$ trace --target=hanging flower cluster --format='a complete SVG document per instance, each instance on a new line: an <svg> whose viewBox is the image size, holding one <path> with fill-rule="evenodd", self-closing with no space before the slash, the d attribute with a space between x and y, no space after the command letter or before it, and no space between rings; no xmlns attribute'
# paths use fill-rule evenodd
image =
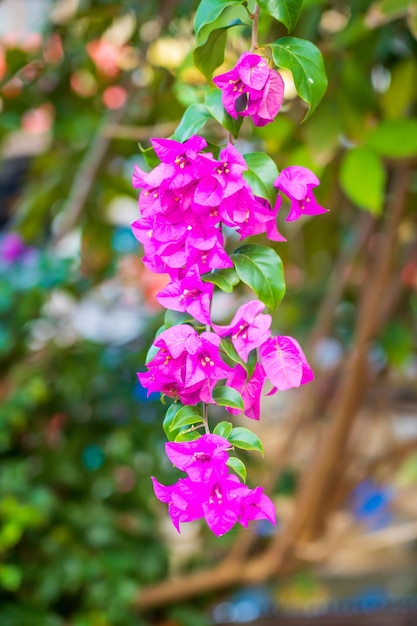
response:
<svg viewBox="0 0 417 626"><path fill-rule="evenodd" d="M238 522L246 527L250 521L262 519L275 523L274 505L259 486L251 491L244 483L246 471L242 462L228 453L235 448L263 451L261 441L248 429L221 422L210 433L207 407L216 403L232 414L242 413L254 420L260 419L260 400L265 383L269 382L269 395L305 384L313 379L313 373L298 342L291 337L271 335L271 313L282 296L276 284L283 278L281 261L273 249L248 244L229 255L225 248L226 241L224 227L235 230L241 240L261 233L274 242L286 241L277 229L277 218L284 196L291 202L287 221L326 212L314 199L313 189L320 182L309 169L297 166L288 167L269 181L272 194L255 193L251 184L250 157L246 160L230 142L222 149L216 159L203 136L189 134L185 141L152 138L151 144L159 163L147 173L135 165L132 185L139 190L140 217L132 224L134 235L142 243L144 251L143 263L152 272L169 274L170 282L156 297L166 309L184 314L165 322L154 342L145 372L138 373L139 382L149 393L158 392L174 400L166 412L164 427L170 441L164 447L170 462L188 475L171 486L164 486L152 477L156 497L168 505L169 514L178 532L181 523L204 518L212 531L219 536L227 532ZM269 67L267 60L257 54L243 53L233 70L212 79L221 92L224 109L232 118L251 117L254 125L263 126L275 118L282 104L284 87L280 74ZM216 284L230 292L239 281L245 282L258 296L239 307L229 324L217 325L211 322L211 304ZM223 277L226 285L213 277ZM205 434L199 435L198 428L204 428Z"/></svg>
<svg viewBox="0 0 417 626"><path fill-rule="evenodd" d="M180 523L197 520L203 517L214 534L220 536L227 532L238 522L247 528L249 521L265 519L275 524L276 518L273 502L263 493L262 488L258 487L252 490L240 482L236 475L230 474L227 463L229 457L228 452L231 448L229 441L222 437L214 434L205 434L198 440L185 443L167 443L165 447L166 453L174 466L187 473L187 477L178 481L175 485L166 487L153 478L154 491L158 499L168 504L168 510L175 527L180 531Z"/></svg>
<svg viewBox="0 0 417 626"><path fill-rule="evenodd" d="M268 378L273 387L269 394L299 386L312 380L313 373L300 346L294 338L282 336L272 337L270 332L271 316L260 312L266 308L262 302L255 300L242 305L236 313L230 325L225 327L213 325L214 332L203 332L199 334L190 324L180 324L163 331L154 342L154 346L159 349L154 357L147 363L148 372L138 374L139 381L150 393L158 391L187 405L194 405L202 402L215 404L212 394L214 388L219 381L226 380L226 386L236 389L242 395L244 414L258 421L260 417L260 399L265 380ZM259 347L257 363L251 376L239 362L232 368L222 360L220 350L220 337L230 337L238 356L246 363L251 352ZM229 407L229 411L236 413L243 412Z"/></svg>
<svg viewBox="0 0 417 626"><path fill-rule="evenodd" d="M231 143L220 151L220 159L216 161L211 152L202 152L208 145L203 137L193 136L183 143L167 139L154 139L150 141L161 162L151 172L145 173L136 165L132 185L142 189L139 198L141 217L132 226L136 238L142 243L145 253L143 260L146 267L156 273L168 273L172 281L158 294L157 299L166 308L188 313L204 324L210 323L209 307L213 292L213 285L203 282L200 276L214 269L233 268L233 263L224 248L224 240L221 224L237 229L241 239L266 232L269 238L275 241L285 240L277 231L276 220L279 204L272 208L267 201L254 195L251 188L242 175L248 169L244 159Z"/></svg>
<svg viewBox="0 0 417 626"><path fill-rule="evenodd" d="M269 68L267 60L259 55L244 52L239 59L235 67L229 72L217 76L212 80L222 91L222 102L227 112L236 120L238 116L251 117L255 126L261 127L273 121L278 113L284 99L284 83L280 74L275 70Z"/></svg>

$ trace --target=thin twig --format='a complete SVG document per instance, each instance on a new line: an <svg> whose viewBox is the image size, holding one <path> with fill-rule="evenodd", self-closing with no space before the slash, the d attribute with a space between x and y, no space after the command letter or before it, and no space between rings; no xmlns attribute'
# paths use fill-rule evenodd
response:
<svg viewBox="0 0 417 626"><path fill-rule="evenodd" d="M256 4L252 18L252 28L251 41L250 52L252 53L258 46L258 34L259 18L260 8L258 4Z"/></svg>
<svg viewBox="0 0 417 626"><path fill-rule="evenodd" d="M67 199L60 217L61 221L58 230L53 239L52 243L53 247L75 227L82 213L90 192L92 186L98 174L104 158L107 153L111 140L110 136L103 131L110 125L117 125L122 118L126 105L118 110L111 111L105 114L90 146L81 162L74 179Z"/></svg>

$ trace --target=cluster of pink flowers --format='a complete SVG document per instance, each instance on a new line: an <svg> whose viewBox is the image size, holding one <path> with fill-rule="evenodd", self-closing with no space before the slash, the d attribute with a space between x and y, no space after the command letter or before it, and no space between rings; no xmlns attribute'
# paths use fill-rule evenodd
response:
<svg viewBox="0 0 417 626"><path fill-rule="evenodd" d="M258 487L252 490L240 482L237 476L230 474L227 466L228 452L231 448L230 443L222 437L214 434L206 434L197 440L184 443L166 443L165 449L168 457L175 466L186 473L187 477L170 486L164 486L152 477L154 490L158 499L168 504L168 510L174 525L179 532L181 522L193 521L204 517L211 531L218 536L225 534L238 522L246 527L250 521L265 519L275 524L276 516L273 503L263 492L262 488Z"/></svg>
<svg viewBox="0 0 417 626"><path fill-rule="evenodd" d="M135 236L143 245L145 253L143 260L146 267L156 273L168 273L172 281L157 296L158 300L164 307L188 313L204 324L210 323L209 306L213 292L213 285L203 282L200 276L214 269L222 269L234 266L224 249L224 240L221 228L222 223L237 230L241 238L266 232L269 238L276 241L284 240L277 230L276 221L279 205L273 208L263 199L254 196L251 188L242 175L248 168L241 154L230 144L221 150L219 161L209 152L202 152L208 145L203 137L194 136L183 143L167 139L151 139L152 145L161 162L148 174L136 166L133 177L133 185L141 190L139 201L141 216L132 226Z"/></svg>
<svg viewBox="0 0 417 626"><path fill-rule="evenodd" d="M262 313L265 305L256 299L240 306L229 326L212 325L215 332L204 332L200 334L190 325L182 324L169 328L157 336L154 346L159 350L147 364L148 372L137 374L141 384L148 389L148 394L158 391L185 404L194 405L200 402L215 403L212 396L213 389L219 381L226 380L225 385L238 390L242 397L246 416L258 420L260 416L260 397L266 379L273 385L269 395L279 390L285 390L299 386L313 380L313 373L298 342L291 337L281 336L272 337L270 331L271 315ZM251 376L239 362L232 369L221 359L220 337L229 337L239 357L246 363L252 350L258 349L258 361ZM228 408L231 413L240 413L238 409Z"/></svg>
<svg viewBox="0 0 417 626"><path fill-rule="evenodd" d="M209 306L213 293L213 285L201 280L201 275L213 270L233 267L232 261L225 250L221 224L236 229L241 239L263 233L272 241L285 241L277 229L277 215L283 198L279 194L273 209L265 199L255 196L242 174L248 169L244 159L231 143L220 151L220 159L216 160L210 152L202 152L208 144L203 137L193 136L183 143L168 139L151 139L152 145L161 162L148 174L135 165L133 186L141 189L139 200L141 215L132 225L134 234L144 247L143 263L153 273L168 273L172 281L157 296L158 301L166 308L190 314L201 323L210 324ZM280 191L289 197L292 203L291 212L287 219L296 219L303 214L313 215L327 211L316 203L311 188L320 183L315 175L306 168L294 166L283 170L275 182Z"/></svg>
<svg viewBox="0 0 417 626"><path fill-rule="evenodd" d="M251 117L254 124L259 127L266 125L274 120L282 104L284 93L284 82L278 71L269 68L267 60L259 55L244 52L239 59L235 67L230 71L216 77L212 80L222 91L222 102L227 112L236 120L238 116Z"/></svg>
<svg viewBox="0 0 417 626"><path fill-rule="evenodd" d="M243 175L248 168L242 156L231 143L221 150L216 160L203 137L194 135L183 143L170 139L152 139L151 143L160 163L148 173L135 166L133 185L141 190L139 195L140 217L132 224L133 232L144 248L143 263L151 272L169 274L170 283L157 294L157 299L165 308L188 314L207 328L199 333L190 321L167 328L157 335L146 372L138 374L139 381L150 393L158 392L186 405L215 404L216 386L233 388L242 399L244 414L251 419L260 419L260 399L265 382L269 380L270 394L299 386L312 380L313 373L298 342L292 337L271 335L271 315L263 313L265 305L257 299L240 306L229 325L223 326L212 324L210 310L215 285L202 279L204 274L233 267L233 263L224 246L223 225L235 230L241 239L263 233L272 241L286 241L277 230L277 217L284 195L292 203L286 221L298 219L302 215L315 215L327 211L315 201L313 190L320 182L308 168L296 166L285 168L273 182L278 191L275 206L255 194ZM275 508L259 486L254 491L242 484L237 476L230 474L227 465L231 444L225 438L209 433L205 416L206 434L195 440L166 444L166 454L174 465L188 475L168 488L152 478L156 496L168 505L169 513L178 532L182 522L205 518L210 529L217 535L222 535L238 522L245 526L252 520L265 519L275 523ZM232 117L250 116L255 125L262 126L272 121L278 112L283 98L283 80L277 71L269 69L267 61L258 55L244 53L233 70L213 79L222 92L223 106ZM239 403L222 397L222 404L233 414L241 412ZM229 341L237 355L229 366L223 359Z"/></svg>

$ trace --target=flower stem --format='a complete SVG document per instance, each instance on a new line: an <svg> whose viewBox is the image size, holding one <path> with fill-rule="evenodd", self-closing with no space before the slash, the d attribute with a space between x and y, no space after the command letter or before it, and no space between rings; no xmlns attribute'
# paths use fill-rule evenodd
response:
<svg viewBox="0 0 417 626"><path fill-rule="evenodd" d="M210 432L208 421L208 407L207 403L203 402L202 404L203 408L203 422L206 434L209 434Z"/></svg>
<svg viewBox="0 0 417 626"><path fill-rule="evenodd" d="M258 4L255 4L255 7L254 12L252 18L252 33L250 50L251 54L258 46L258 30L259 18L260 8Z"/></svg>

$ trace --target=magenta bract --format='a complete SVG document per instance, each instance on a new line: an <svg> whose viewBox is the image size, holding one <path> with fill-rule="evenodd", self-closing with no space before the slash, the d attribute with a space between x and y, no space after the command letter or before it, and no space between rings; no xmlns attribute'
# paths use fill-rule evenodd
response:
<svg viewBox="0 0 417 626"><path fill-rule="evenodd" d="M294 338L285 336L279 336L268 339L260 348L260 357L267 377L274 386L274 391L278 390L282 391L297 387L310 381L315 377L299 344Z"/></svg>
<svg viewBox="0 0 417 626"><path fill-rule="evenodd" d="M187 473L187 478L181 479L173 486L164 486L152 477L155 494L160 501L168 504L168 512L176 529L180 532L180 523L191 521L204 517L210 529L218 536L225 534L238 522L246 527L251 520L268 519L272 524L276 523L275 507L259 486L252 490L240 482L236 476L229 473L227 465L228 451L231 447L230 443L222 437L211 434L207 434L194 441L179 443L166 443L166 453L175 466Z"/></svg>
<svg viewBox="0 0 417 626"><path fill-rule="evenodd" d="M235 119L239 116L246 117L250 116L255 126L263 126L273 121L281 107L284 95L284 85L281 75L275 70L269 68L267 59L258 55L244 52L239 59L235 67L230 71L213 78L213 82L221 89L223 105L228 113Z"/></svg>
<svg viewBox="0 0 417 626"><path fill-rule="evenodd" d="M303 215L317 215L329 211L318 204L313 194L312 189L319 185L320 181L308 168L297 166L291 166L283 170L273 184L291 200L291 207L290 212L285 221L292 221L297 219Z"/></svg>

